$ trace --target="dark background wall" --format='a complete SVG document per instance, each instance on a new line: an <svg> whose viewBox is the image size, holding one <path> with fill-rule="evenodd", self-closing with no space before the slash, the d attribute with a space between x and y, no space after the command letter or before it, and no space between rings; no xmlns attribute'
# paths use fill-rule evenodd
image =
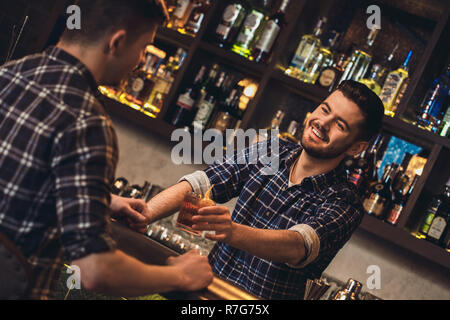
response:
<svg viewBox="0 0 450 320"><path fill-rule="evenodd" d="M16 59L32 53L38 52L44 49L49 42L49 39L58 20L60 25L65 23L64 19L66 8L73 1L65 0L0 0L0 65L4 63L11 43L11 37L14 24L18 34L26 16L28 16L28 20L14 54L12 58Z"/></svg>

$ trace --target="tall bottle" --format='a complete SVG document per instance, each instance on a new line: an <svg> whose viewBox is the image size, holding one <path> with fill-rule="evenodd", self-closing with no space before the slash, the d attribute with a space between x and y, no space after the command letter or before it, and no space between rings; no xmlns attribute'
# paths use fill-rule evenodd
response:
<svg viewBox="0 0 450 320"><path fill-rule="evenodd" d="M433 198L425 213L424 217L418 231L417 237L422 238L428 238L431 226L435 217L441 211L445 211L445 206L448 212L448 206L445 205L445 203L448 203L450 195L450 178L446 185L445 191L440 195ZM433 237L436 238L438 234L434 234Z"/></svg>
<svg viewBox="0 0 450 320"><path fill-rule="evenodd" d="M286 69L285 73L290 76L300 79L308 64L314 58L321 47L321 42L320 37L323 31L324 26L327 20L325 17L319 19L313 32L313 34L308 34L303 36L290 63L289 67Z"/></svg>
<svg viewBox="0 0 450 320"><path fill-rule="evenodd" d="M234 52L247 58L251 57L251 51L254 38L255 39L258 30L262 24L265 17L264 13L257 9L253 8L246 17L244 21L240 31L231 49Z"/></svg>
<svg viewBox="0 0 450 320"><path fill-rule="evenodd" d="M442 197L441 196L442 202L434 216L434 217L427 233L427 237L426 239L433 243L437 245L443 245L444 241L445 235L449 227L450 219L450 179L448 180L446 188Z"/></svg>
<svg viewBox="0 0 450 320"><path fill-rule="evenodd" d="M186 89L183 93L179 95L176 104L176 108L173 116L171 122L173 126L179 127L183 127L187 125L192 122L191 115L193 111L192 108L199 95L200 87L206 70L206 66L202 66L196 76L193 83L189 86Z"/></svg>
<svg viewBox="0 0 450 320"><path fill-rule="evenodd" d="M391 71L388 75L381 91L380 95L380 99L382 100L385 110L385 114L392 117L395 115L396 109L404 92L405 92L409 79L409 75L408 71L409 67L409 63L412 55L411 49L402 65L396 70Z"/></svg>
<svg viewBox="0 0 450 320"><path fill-rule="evenodd" d="M149 54L147 54L146 59L144 66L133 73L127 83L125 99L142 107L147 99L150 95L155 85L155 83L152 78L149 69L152 62L152 56Z"/></svg>
<svg viewBox="0 0 450 320"><path fill-rule="evenodd" d="M185 33L195 36L199 30L206 15L209 9L210 5L210 0L204 0L196 3L183 29Z"/></svg>
<svg viewBox="0 0 450 320"><path fill-rule="evenodd" d="M448 98L450 86L450 63L444 72L439 76L434 79L420 107L416 120L418 125L433 132L437 132L441 125L445 110L445 105L449 103Z"/></svg>
<svg viewBox="0 0 450 320"><path fill-rule="evenodd" d="M293 120L292 120L289 125L286 131L284 131L279 134L280 138L288 141L292 143L297 144L299 143L299 139L297 135L298 131L298 127L299 125L297 121Z"/></svg>
<svg viewBox="0 0 450 320"><path fill-rule="evenodd" d="M396 195L392 205L386 217L386 222L392 225L397 225L397 224L407 202L407 201L412 193L415 186L419 177L421 177L416 174L408 190L404 193L404 189L400 188L394 191Z"/></svg>
<svg viewBox="0 0 450 320"><path fill-rule="evenodd" d="M321 70L324 68L329 66L333 63L335 46L336 46L340 35L339 33L333 30L330 34L324 46L321 47L318 52L314 58L310 60L300 78L303 81L307 83L315 84Z"/></svg>
<svg viewBox="0 0 450 320"><path fill-rule="evenodd" d="M220 97L222 92L220 91L226 76L225 72L221 72L216 82L213 86L208 86L207 89L206 94L203 99L200 100L198 104L198 110L195 116L194 120L192 124L194 128L204 130L207 126L214 109L217 101Z"/></svg>
<svg viewBox="0 0 450 320"><path fill-rule="evenodd" d="M241 116L239 112L239 103L241 96L243 92L243 87L239 86L232 89L229 95L226 100L219 102L219 109L214 118L210 127L219 130L224 136L226 133L226 129L232 129L239 120Z"/></svg>
<svg viewBox="0 0 450 320"><path fill-rule="evenodd" d="M442 120L442 123L439 135L443 137L450 137L450 107L448 102L447 105L446 111ZM447 100L449 100L449 99L447 95Z"/></svg>
<svg viewBox="0 0 450 320"><path fill-rule="evenodd" d="M392 62L396 52L397 52L398 48L398 44L396 44L392 50L386 58L380 65L381 67L379 71L379 83L382 87L385 81L388 74L391 70L393 70Z"/></svg>
<svg viewBox="0 0 450 320"><path fill-rule="evenodd" d="M264 140L270 140L272 137L272 131L270 130L277 130L279 134L279 132L281 124L285 116L285 112L282 110L277 110L277 111L271 120L270 125L264 128L263 134L258 136L254 142Z"/></svg>
<svg viewBox="0 0 450 320"><path fill-rule="evenodd" d="M376 39L376 37L380 29L376 27L372 28L367 38L366 44L362 48L354 50L349 58L342 76L340 82L347 80L351 80L358 81L363 78L366 74L372 61L372 47Z"/></svg>
<svg viewBox="0 0 450 320"><path fill-rule="evenodd" d="M246 15L246 10L243 4L240 2L235 1L235 2L227 6L224 11L222 16L222 20L217 27L215 33L215 41L219 47L228 49L230 48L243 22Z"/></svg>
<svg viewBox="0 0 450 320"><path fill-rule="evenodd" d="M364 208L369 215L372 215L380 219L384 219L384 214L391 204L393 199L392 184L393 177L396 173L398 165L393 163L386 173L383 181L375 184L368 190L367 197L364 199L363 204Z"/></svg>
<svg viewBox="0 0 450 320"><path fill-rule="evenodd" d="M286 24L285 15L286 10L289 4L290 0L281 0L281 4L274 14L270 16L268 20L265 24L261 36L255 46L252 52L252 58L257 62L267 63L272 52L273 46L277 39L280 32L285 25Z"/></svg>

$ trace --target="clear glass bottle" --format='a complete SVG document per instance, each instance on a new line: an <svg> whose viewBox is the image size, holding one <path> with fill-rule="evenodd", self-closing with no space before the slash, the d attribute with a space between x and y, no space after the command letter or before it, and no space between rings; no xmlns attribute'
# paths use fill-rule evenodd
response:
<svg viewBox="0 0 450 320"><path fill-rule="evenodd" d="M340 35L339 33L333 30L330 35L324 46L323 45L313 59L310 59L310 61L305 68L305 71L301 75L299 79L307 83L315 84L321 70L329 66L333 63L335 46L336 46Z"/></svg>
<svg viewBox="0 0 450 320"><path fill-rule="evenodd" d="M299 138L297 137L298 127L298 122L294 120L292 120L289 125L287 129L287 131L283 132L280 133L280 138L286 140L295 144L298 144L299 142Z"/></svg>
<svg viewBox="0 0 450 320"><path fill-rule="evenodd" d="M400 101L401 97L405 91L408 83L409 75L408 69L412 54L411 49L402 65L396 70L391 71L388 75L382 89L380 94L380 98L383 103L385 110L385 115L393 117L395 114L398 105Z"/></svg>
<svg viewBox="0 0 450 320"><path fill-rule="evenodd" d="M324 26L327 20L324 16L318 20L318 21L314 30L313 34L308 34L303 36L290 63L289 67L286 69L285 73L290 76L300 79L302 75L310 61L314 59L321 47L321 42L320 37L323 31Z"/></svg>
<svg viewBox="0 0 450 320"><path fill-rule="evenodd" d="M360 79L359 82L364 84L375 93L380 96L381 90L381 85L380 85L382 74L382 66L378 64L374 64L372 67L369 77L367 78Z"/></svg>
<svg viewBox="0 0 450 320"><path fill-rule="evenodd" d="M189 18L186 23L183 29L184 32L192 36L194 36L197 34L208 11L210 6L210 0L204 0L196 3L191 13Z"/></svg>
<svg viewBox="0 0 450 320"><path fill-rule="evenodd" d="M171 18L168 24L168 27L174 29L183 28L186 21L190 14L191 10L192 10L194 5L194 1L192 0L179 0L177 6L171 15Z"/></svg>

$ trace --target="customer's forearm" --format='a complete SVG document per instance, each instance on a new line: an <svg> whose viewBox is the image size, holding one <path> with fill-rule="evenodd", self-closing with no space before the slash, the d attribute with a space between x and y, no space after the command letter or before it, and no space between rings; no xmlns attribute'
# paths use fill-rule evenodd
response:
<svg viewBox="0 0 450 320"><path fill-rule="evenodd" d="M129 256L118 250L115 251L97 254L93 254L85 258L73 262L72 264L80 267L81 280L84 287L89 290L112 296L126 296L130 297L155 293L162 293L179 289L183 279L179 278L180 273L173 269L175 267L147 265Z"/></svg>
<svg viewBox="0 0 450 320"><path fill-rule="evenodd" d="M185 196L187 192L192 191L191 185L187 181L183 181L179 183L168 188L160 193L154 197L148 202L148 206L151 213L152 220L151 222L167 217L175 213L179 210Z"/></svg>

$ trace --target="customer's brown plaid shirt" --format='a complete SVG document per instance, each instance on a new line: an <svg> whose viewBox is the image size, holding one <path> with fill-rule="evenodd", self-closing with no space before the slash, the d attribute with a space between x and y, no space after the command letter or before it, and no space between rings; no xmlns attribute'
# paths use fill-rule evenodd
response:
<svg viewBox="0 0 450 320"><path fill-rule="evenodd" d="M110 120L97 98L97 85L92 75L80 61L57 47L51 47L42 53L11 62L0 68L0 232L9 237L25 255L32 266L35 279L30 298L39 299L53 298L63 261L69 262L92 253L107 251L114 248L115 244L108 234L110 186L113 180L118 156L116 136Z"/></svg>

